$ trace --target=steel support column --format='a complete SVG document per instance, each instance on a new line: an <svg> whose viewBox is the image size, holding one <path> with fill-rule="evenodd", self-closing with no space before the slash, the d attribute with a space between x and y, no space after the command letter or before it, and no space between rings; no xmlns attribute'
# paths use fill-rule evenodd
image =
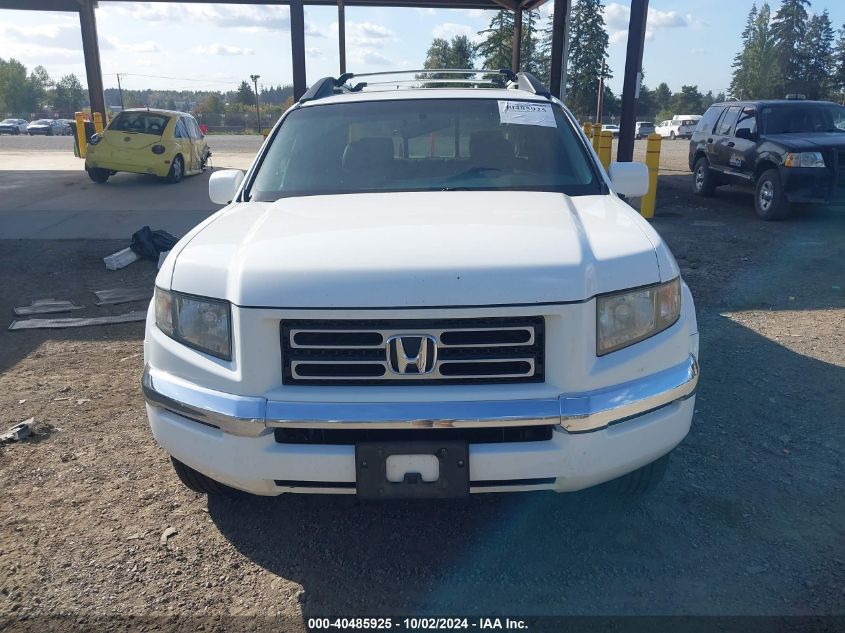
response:
<svg viewBox="0 0 845 633"><path fill-rule="evenodd" d="M515 73L519 72L521 60L522 21L522 10L518 8L514 10L514 22L512 46L512 71Z"/></svg>
<svg viewBox="0 0 845 633"><path fill-rule="evenodd" d="M304 39L305 31L303 0L290 0L290 24L291 34L293 86L294 100L297 101L306 91L305 41Z"/></svg>
<svg viewBox="0 0 845 633"><path fill-rule="evenodd" d="M107 121L106 114L101 66L95 15L94 0L79 0L79 16L89 99L92 113L97 112L101 113L103 121Z"/></svg>
<svg viewBox="0 0 845 633"><path fill-rule="evenodd" d="M635 126L641 79L641 74L648 10L648 0L632 0L631 5L622 100L621 118L617 156L617 162L631 162L633 158Z"/></svg>
<svg viewBox="0 0 845 633"><path fill-rule="evenodd" d="M345 11L344 0L338 0L338 34L339 56L339 64L340 74L344 74L346 70L345 21Z"/></svg>
<svg viewBox="0 0 845 633"><path fill-rule="evenodd" d="M552 95L562 100L566 100L566 95L568 44L568 27L571 11L571 0L554 0L553 15L551 56L550 91Z"/></svg>

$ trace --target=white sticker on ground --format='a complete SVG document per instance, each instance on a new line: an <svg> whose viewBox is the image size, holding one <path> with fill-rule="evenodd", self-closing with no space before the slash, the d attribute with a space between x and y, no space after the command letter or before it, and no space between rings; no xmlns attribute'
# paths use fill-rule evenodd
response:
<svg viewBox="0 0 845 633"><path fill-rule="evenodd" d="M552 109L552 105L548 103L543 103L519 101L503 101L499 100L498 103L500 115L500 122L503 124L511 124L530 125L550 127L556 127L556 123Z"/></svg>

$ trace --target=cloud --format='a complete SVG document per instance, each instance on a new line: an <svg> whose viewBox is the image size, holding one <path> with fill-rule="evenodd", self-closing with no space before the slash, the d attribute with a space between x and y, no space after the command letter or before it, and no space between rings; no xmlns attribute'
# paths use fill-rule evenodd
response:
<svg viewBox="0 0 845 633"><path fill-rule="evenodd" d="M306 56L312 58L324 58L323 51L320 49L315 47L311 47L305 49Z"/></svg>
<svg viewBox="0 0 845 633"><path fill-rule="evenodd" d="M78 24L66 23L52 23L33 26L18 26L10 24L0 24L0 35L14 41L36 47L42 47L46 49L77 51L81 49L81 37Z"/></svg>
<svg viewBox="0 0 845 633"><path fill-rule="evenodd" d="M105 36L100 39L99 43L101 49L108 50L115 50L138 53L144 53L161 52L158 44L150 40L139 43L124 43L119 38L112 36Z"/></svg>
<svg viewBox="0 0 845 633"><path fill-rule="evenodd" d="M672 28L688 28L697 29L706 24L702 20L691 14L682 14L674 10L666 11L649 8L646 32L646 40L652 40L657 30ZM627 34L630 17L630 7L613 2L605 7L604 16L609 39L611 44L627 41Z"/></svg>
<svg viewBox="0 0 845 633"><path fill-rule="evenodd" d="M386 44L397 40L395 33L388 28L380 25L367 22L346 22L346 42L351 47L357 47L364 49L383 48ZM331 32L336 35L338 32L338 22L333 22L330 26Z"/></svg>
<svg viewBox="0 0 845 633"><path fill-rule="evenodd" d="M465 24L447 22L436 25L432 31L434 37L450 40L454 37L460 35L466 35L472 42L477 43L483 40L483 36L478 34L478 29Z"/></svg>
<svg viewBox="0 0 845 633"><path fill-rule="evenodd" d="M395 66L394 62L389 58L377 50L362 48L356 48L351 51L349 58L353 64L362 65L385 66Z"/></svg>
<svg viewBox="0 0 845 633"><path fill-rule="evenodd" d="M227 56L254 55L254 50L249 48L242 48L215 43L209 46L199 46L194 48L193 51L200 54L210 55Z"/></svg>
<svg viewBox="0 0 845 633"><path fill-rule="evenodd" d="M129 16L133 19L155 22L171 22L188 24L199 21L212 24L222 28L235 28L249 32L278 30L290 31L290 16L288 7L276 5L232 5L147 3L126 3L123 7L109 7L110 10ZM306 21L306 34L319 37L324 36L310 22Z"/></svg>
<svg viewBox="0 0 845 633"><path fill-rule="evenodd" d="M415 8L415 11L420 14L429 16L433 16L437 15L437 11L435 9L431 8Z"/></svg>

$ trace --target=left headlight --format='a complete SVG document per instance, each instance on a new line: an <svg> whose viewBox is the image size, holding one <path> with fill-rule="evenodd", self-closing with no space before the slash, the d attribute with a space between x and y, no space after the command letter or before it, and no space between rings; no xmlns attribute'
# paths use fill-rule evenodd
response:
<svg viewBox="0 0 845 633"><path fill-rule="evenodd" d="M824 168L826 165L822 153L817 151L812 151L810 152L790 153L786 155L784 162L784 167Z"/></svg>
<svg viewBox="0 0 845 633"><path fill-rule="evenodd" d="M231 309L228 301L199 297L155 288L155 314L157 327L167 335L183 344L224 360L231 360Z"/></svg>
<svg viewBox="0 0 845 633"><path fill-rule="evenodd" d="M621 349L650 337L668 328L679 319L681 304L681 292L680 277L669 282L655 286L605 295L597 297L597 337L596 354L600 356Z"/></svg>

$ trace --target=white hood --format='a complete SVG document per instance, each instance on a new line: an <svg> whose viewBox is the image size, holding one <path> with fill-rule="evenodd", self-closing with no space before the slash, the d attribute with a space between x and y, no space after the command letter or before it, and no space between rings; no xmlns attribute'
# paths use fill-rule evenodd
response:
<svg viewBox="0 0 845 633"><path fill-rule="evenodd" d="M240 306L304 308L380 308L552 303L584 300L601 293L658 282L661 278L655 246L660 239L632 209L613 196L569 197L559 193L478 191L365 194L284 198L274 203L239 203L227 208L198 231L188 235L174 263L171 284L175 291L226 299Z"/></svg>

